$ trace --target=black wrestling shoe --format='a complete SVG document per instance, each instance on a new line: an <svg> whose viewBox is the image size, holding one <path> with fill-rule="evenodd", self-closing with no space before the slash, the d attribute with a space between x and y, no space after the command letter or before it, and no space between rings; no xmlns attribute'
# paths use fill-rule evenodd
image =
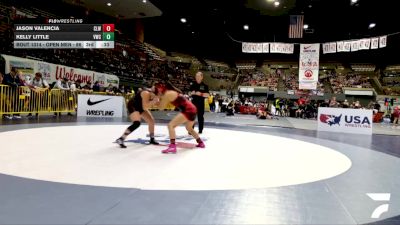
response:
<svg viewBox="0 0 400 225"><path fill-rule="evenodd" d="M124 144L124 140L122 138L118 138L116 141L117 145L118 143L120 147L122 148L126 148L128 147Z"/></svg>
<svg viewBox="0 0 400 225"><path fill-rule="evenodd" d="M153 139L152 140L151 138L149 143L153 145L159 145L159 143Z"/></svg>

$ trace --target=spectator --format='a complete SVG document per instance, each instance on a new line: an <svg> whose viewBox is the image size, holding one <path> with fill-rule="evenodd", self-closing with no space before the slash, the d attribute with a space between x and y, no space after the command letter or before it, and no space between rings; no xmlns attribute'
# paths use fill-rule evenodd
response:
<svg viewBox="0 0 400 225"><path fill-rule="evenodd" d="M343 108L349 108L349 103L347 99L345 99L345 101L343 103Z"/></svg>
<svg viewBox="0 0 400 225"><path fill-rule="evenodd" d="M329 107L334 108L338 108L339 104L336 100L336 97L332 97L330 103L329 102Z"/></svg>
<svg viewBox="0 0 400 225"><path fill-rule="evenodd" d="M93 86L93 92L100 92L100 85L99 81L96 81Z"/></svg>
<svg viewBox="0 0 400 225"><path fill-rule="evenodd" d="M0 85L3 84L4 77L3 73L0 72Z"/></svg>
<svg viewBox="0 0 400 225"><path fill-rule="evenodd" d="M60 94L67 91L74 90L69 86L68 82L68 78L64 77L65 78L58 78L53 88L55 90L59 90L57 91L52 91L52 96L53 108L57 110L56 111L63 110L67 110L59 103L62 102L68 102L68 100L65 95ZM55 111L54 115L55 116L61 116L61 114L59 111L58 115ZM73 115L70 113L68 113L68 115Z"/></svg>
<svg viewBox="0 0 400 225"><path fill-rule="evenodd" d="M65 78L61 78L57 79L57 80L53 88L54 89L66 90L70 90L70 88L68 84L68 80L65 76Z"/></svg>
<svg viewBox="0 0 400 225"><path fill-rule="evenodd" d="M43 93L50 88L47 82L42 78L42 74L38 72L38 73L35 74L35 78L30 81L29 87L32 91L30 98L30 106L29 111L39 111L40 109L41 103L45 105L46 101L47 103L47 96ZM29 112L28 117L30 117L33 115ZM38 116L38 113L36 113L36 116ZM40 99L41 101L38 100Z"/></svg>
<svg viewBox="0 0 400 225"><path fill-rule="evenodd" d="M19 91L18 87L23 86L23 83L19 75L17 74L21 73L14 67L12 67L10 73L5 75L4 78L4 84L9 86L11 87L10 94L14 98L12 99L13 103L13 106L11 110L13 111L17 111L20 107L19 102ZM22 117L18 114L17 114L10 115L6 115L4 116L8 119L19 119Z"/></svg>
<svg viewBox="0 0 400 225"><path fill-rule="evenodd" d="M93 92L91 85L91 83L89 80L82 88L81 90L85 93L89 93Z"/></svg>

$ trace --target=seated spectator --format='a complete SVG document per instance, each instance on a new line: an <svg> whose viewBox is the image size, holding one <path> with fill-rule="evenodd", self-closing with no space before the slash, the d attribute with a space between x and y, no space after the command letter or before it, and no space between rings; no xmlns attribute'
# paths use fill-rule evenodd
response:
<svg viewBox="0 0 400 225"><path fill-rule="evenodd" d="M81 91L85 93L89 93L93 92L91 85L91 82L89 81L82 87Z"/></svg>
<svg viewBox="0 0 400 225"><path fill-rule="evenodd" d="M345 99L344 103L343 101L343 106L341 107L345 108L349 108L349 103L347 99Z"/></svg>
<svg viewBox="0 0 400 225"><path fill-rule="evenodd" d="M110 85L106 88L106 93L110 94L114 94L114 88L112 84L108 84Z"/></svg>
<svg viewBox="0 0 400 225"><path fill-rule="evenodd" d="M93 86L93 92L100 92L100 85L99 81L96 81Z"/></svg>
<svg viewBox="0 0 400 225"><path fill-rule="evenodd" d="M234 114L234 103L232 99L227 106L226 109L226 115L229 116L233 116Z"/></svg>

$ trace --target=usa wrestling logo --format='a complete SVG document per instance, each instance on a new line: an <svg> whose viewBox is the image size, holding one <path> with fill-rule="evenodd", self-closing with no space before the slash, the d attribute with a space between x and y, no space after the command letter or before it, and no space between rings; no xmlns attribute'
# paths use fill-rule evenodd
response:
<svg viewBox="0 0 400 225"><path fill-rule="evenodd" d="M342 114L339 116L323 114L321 114L319 119L320 119L321 122L324 123L328 124L330 126L336 125L340 126L341 118L342 118Z"/></svg>

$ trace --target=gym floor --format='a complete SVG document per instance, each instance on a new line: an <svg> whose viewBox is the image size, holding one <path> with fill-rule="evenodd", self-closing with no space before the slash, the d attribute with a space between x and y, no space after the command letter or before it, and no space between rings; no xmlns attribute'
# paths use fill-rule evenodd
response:
<svg viewBox="0 0 400 225"><path fill-rule="evenodd" d="M56 118L44 116L37 120L2 120L0 128L0 200L0 224L400 224L400 146L399 131L388 127L382 127L389 135L375 134L371 136L318 132L312 129L311 121L282 118L268 122L241 115L227 118L220 114L206 114L206 128L201 136L207 145L205 149L194 149L194 141L181 126L177 130L178 154L164 155L159 152L168 144L168 134L165 122L173 116L175 112L154 112L157 121L156 136L161 146L148 145L147 126L143 125L127 138L128 149L121 149L113 142L129 124L125 119L89 119L64 116Z"/></svg>

